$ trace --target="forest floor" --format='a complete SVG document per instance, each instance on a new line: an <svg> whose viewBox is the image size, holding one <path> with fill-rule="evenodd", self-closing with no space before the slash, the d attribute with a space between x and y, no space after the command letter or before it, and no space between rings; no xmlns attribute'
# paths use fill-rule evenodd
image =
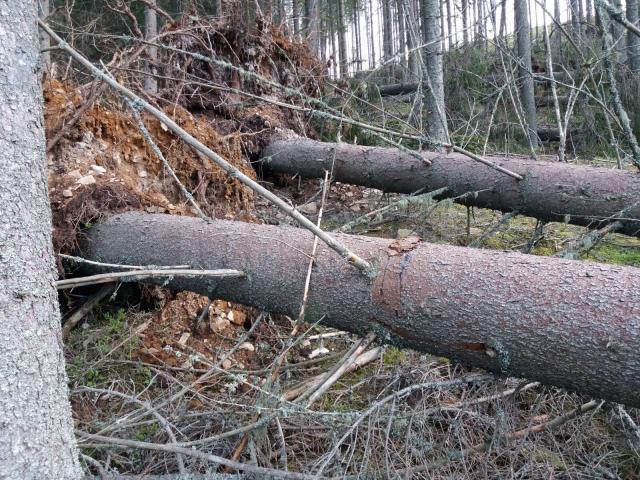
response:
<svg viewBox="0 0 640 480"><path fill-rule="evenodd" d="M511 378L497 378L477 385L439 390L424 389L388 399L407 386L459 378L470 371L444 358L382 346L370 363L345 375L311 406L293 400L282 403L281 397L315 376L329 372L359 340L353 336L317 325L307 325L289 350L293 324L288 317L264 314L253 308L160 287L125 284L117 288L65 338L65 350L76 429L146 442L191 446L207 453L290 472L313 471L326 461L326 475L397 478L636 478L640 471L639 442L625 428L619 407L607 403L554 427L508 439L508 435L562 416L590 400L577 395ZM64 134L48 155L56 253L73 253L83 229L116 212L131 210L180 215L196 215L119 99L108 96L91 106L73 126L66 123L87 99L88 89L50 78L44 84L46 125L49 139L62 129ZM416 234L426 241L520 251L540 255L554 255L587 230L557 222L536 231L536 220L518 216L503 222L503 215L494 211L466 208L445 200L407 206L398 195L342 184L332 184L325 204L321 205L321 182L281 176L259 179L267 187L296 206L313 221L323 206L322 227L330 231L388 204L398 205L354 228L354 233L395 238ZM251 164L273 128L287 128L312 138L317 130L306 118L283 108L220 90L190 91L160 104L180 125L249 176L258 179ZM289 225L290 219L185 146L159 121L143 115L147 129L199 206L211 217ZM266 78L317 94L324 80L313 71L319 68L298 45L272 34L244 40L242 65L250 63ZM82 446L82 452L112 472L146 474L177 472L182 462L190 472L210 471L207 462L170 453L105 446ZM640 240L611 234L582 258L640 267ZM66 319L98 291L84 287L60 297ZM249 90L262 97L293 100L255 83ZM217 66L207 74L226 82L240 81ZM244 432L221 433L255 424L243 446ZM63 275L74 275L73 264L58 262ZM289 348L286 362L278 369L276 360ZM259 420L274 411L279 415L262 425ZM640 421L639 411L627 410L633 419ZM232 35L217 26L216 35Z"/></svg>

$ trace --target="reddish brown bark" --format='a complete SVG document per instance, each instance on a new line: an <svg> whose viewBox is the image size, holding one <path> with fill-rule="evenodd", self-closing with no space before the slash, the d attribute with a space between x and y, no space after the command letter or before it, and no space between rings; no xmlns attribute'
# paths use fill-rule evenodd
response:
<svg viewBox="0 0 640 480"><path fill-rule="evenodd" d="M367 278L324 245L320 246L309 292L306 321L323 323L362 335L372 330L385 342L456 359L466 364L509 375L522 376L633 406L640 407L640 270L635 268L431 244L336 234L340 240L378 267L374 278ZM300 229L222 221L207 223L198 219L163 215L123 214L91 229L83 253L89 259L112 263L167 265L187 264L200 269L236 268L247 273L245 278L213 279L181 278L168 283L173 289L190 290L294 317L299 311L313 237L309 232Z"/></svg>
<svg viewBox="0 0 640 480"><path fill-rule="evenodd" d="M401 193L412 193L422 189L429 191L447 187L445 197L458 197L469 192L479 192L457 200L461 203L508 212L513 211L547 221L567 222L596 228L617 220L622 221L621 232L630 235L640 235L640 176L637 172L537 161L519 158L490 158L496 163L523 176L525 180L519 181L459 153L424 153L423 157L431 161L431 165L395 148L368 147L345 144L324 143L300 138L273 141L262 152L262 163L266 169L276 172L323 178L325 170L333 171L333 180Z"/></svg>

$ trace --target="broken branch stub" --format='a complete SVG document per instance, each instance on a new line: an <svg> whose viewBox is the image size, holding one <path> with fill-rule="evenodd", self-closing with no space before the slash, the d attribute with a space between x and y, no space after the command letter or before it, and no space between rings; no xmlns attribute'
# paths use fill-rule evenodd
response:
<svg viewBox="0 0 640 480"><path fill-rule="evenodd" d="M521 376L632 406L640 407L640 284L640 271L636 268L415 242L411 238L400 241L337 234L333 237L361 253L377 270L373 280L361 275L324 244L319 247L309 294L305 319L362 335L372 331L385 342L459 360L466 364L513 376ZM313 235L301 229L223 221L204 222L194 218L130 213L119 215L89 230L83 254L86 258L109 263L163 264L188 264L201 269L236 269L245 272L245 278L174 278L168 286L181 290L190 290L294 317L299 311Z"/></svg>

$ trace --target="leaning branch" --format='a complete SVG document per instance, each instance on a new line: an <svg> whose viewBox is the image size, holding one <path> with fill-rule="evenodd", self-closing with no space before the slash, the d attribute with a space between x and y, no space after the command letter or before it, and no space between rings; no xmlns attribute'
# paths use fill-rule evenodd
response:
<svg viewBox="0 0 640 480"><path fill-rule="evenodd" d="M121 272L114 272L82 277L55 281L55 285L58 290L68 289L90 285L118 282L126 282L139 281L157 278L170 279L177 276L184 277L240 277L244 276L243 271L227 269L205 270L179 269L171 270L163 269L157 270L141 270Z"/></svg>
<svg viewBox="0 0 640 480"><path fill-rule="evenodd" d="M596 3L606 10L610 17L631 32L640 37L640 28L632 23L628 21L623 11L604 0L596 0Z"/></svg>

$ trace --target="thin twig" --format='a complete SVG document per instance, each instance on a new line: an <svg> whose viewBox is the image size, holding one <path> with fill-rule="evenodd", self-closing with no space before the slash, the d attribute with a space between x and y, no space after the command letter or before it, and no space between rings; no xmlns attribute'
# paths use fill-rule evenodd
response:
<svg viewBox="0 0 640 480"><path fill-rule="evenodd" d="M106 285L101 288L94 296L87 301L64 322L62 329L62 336L63 340L67 338L72 329L94 308L106 297L114 291L114 285Z"/></svg>
<svg viewBox="0 0 640 480"><path fill-rule="evenodd" d="M571 243L563 250L553 255L556 257L568 259L577 259L582 252L590 250L601 241L605 236L618 230L624 225L618 220L599 229L589 231L588 234Z"/></svg>
<svg viewBox="0 0 640 480"><path fill-rule="evenodd" d="M64 260L105 268L118 268L130 270L161 270L184 269L189 269L191 265L176 265L170 266L150 265L144 266L120 264L116 264L99 262L87 259L81 257L64 254L57 255Z"/></svg>
<svg viewBox="0 0 640 480"><path fill-rule="evenodd" d="M284 392L283 397L285 400L294 401L307 391L316 389L326 378L326 374L322 373L306 380L300 384ZM348 367L343 373L344 374L349 373L375 360L380 357L382 350L379 346L359 355Z"/></svg>
<svg viewBox="0 0 640 480"><path fill-rule="evenodd" d="M310 408L312 404L324 394L356 361L358 357L362 355L368 346L375 340L376 336L374 333L369 333L365 338L360 341L357 347L351 355L335 369L335 371L325 379L309 397L309 399L306 403L306 408Z"/></svg>
<svg viewBox="0 0 640 480"><path fill-rule="evenodd" d="M148 450L162 451L172 453L177 453L216 464L227 466L233 469L271 477L300 480L315 480L319 478L318 476L284 471L257 466L229 460L223 457L206 453L190 448L179 447L169 444L161 444L144 442L100 435L88 433L76 430L76 433L79 437L79 446L84 447L92 447L96 448L108 446L116 446Z"/></svg>
<svg viewBox="0 0 640 480"><path fill-rule="evenodd" d="M83 277L69 279L59 280L55 282L55 286L59 290L74 288L89 285L116 282L133 282L153 278L164 278L169 279L177 276L190 278L193 277L243 277L244 273L240 271L228 269L208 270L174 269L172 270L139 270L123 272L113 272Z"/></svg>

